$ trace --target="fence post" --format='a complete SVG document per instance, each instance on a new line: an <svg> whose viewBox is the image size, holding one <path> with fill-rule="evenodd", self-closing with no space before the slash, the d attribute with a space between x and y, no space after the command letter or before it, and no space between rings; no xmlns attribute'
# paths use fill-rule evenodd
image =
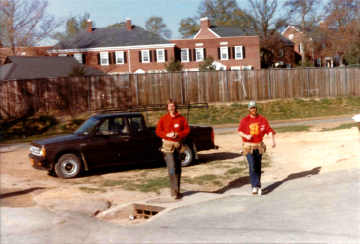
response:
<svg viewBox="0 0 360 244"><path fill-rule="evenodd" d="M90 112L91 108L91 101L90 96L91 98L90 91L90 77L87 77L87 81L88 91L88 109Z"/></svg>
<svg viewBox="0 0 360 244"><path fill-rule="evenodd" d="M309 73L309 68L307 68L307 79L308 93L308 98L310 98L310 88Z"/></svg>
<svg viewBox="0 0 360 244"><path fill-rule="evenodd" d="M182 73L180 70L180 76L181 90L181 99L182 103L184 103L184 99L183 88L183 84Z"/></svg>
<svg viewBox="0 0 360 244"><path fill-rule="evenodd" d="M346 69L346 65L344 65L344 71L345 81L344 79L345 83L345 96L347 96L347 82Z"/></svg>
<svg viewBox="0 0 360 244"><path fill-rule="evenodd" d="M139 105L139 100L138 85L138 74L136 74L136 91L137 105Z"/></svg>
<svg viewBox="0 0 360 244"><path fill-rule="evenodd" d="M268 69L268 86L269 100L271 99L271 89L270 74L270 69Z"/></svg>
<svg viewBox="0 0 360 244"><path fill-rule="evenodd" d="M226 90L227 104L229 101L229 96L228 81L227 70L225 70L225 76Z"/></svg>

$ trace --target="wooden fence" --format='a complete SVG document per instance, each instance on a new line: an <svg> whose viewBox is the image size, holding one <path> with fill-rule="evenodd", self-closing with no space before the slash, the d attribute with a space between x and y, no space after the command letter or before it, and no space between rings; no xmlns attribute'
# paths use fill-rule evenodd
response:
<svg viewBox="0 0 360 244"><path fill-rule="evenodd" d="M250 100L288 99L293 98L319 98L345 96L360 96L360 68L316 68L294 69L269 69L242 71L220 71L186 72L139 74L132 74L67 78L54 78L30 80L0 81L0 112L2 117L6 117L25 114L31 111L60 111L79 112L83 111L118 107L122 106L154 104L164 103L168 98L173 98L180 102L234 103Z"/></svg>

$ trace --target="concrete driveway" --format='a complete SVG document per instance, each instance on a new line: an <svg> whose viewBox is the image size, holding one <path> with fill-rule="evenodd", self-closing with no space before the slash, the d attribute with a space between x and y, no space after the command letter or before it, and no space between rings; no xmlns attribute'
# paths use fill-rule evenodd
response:
<svg viewBox="0 0 360 244"><path fill-rule="evenodd" d="M291 175L285 179L263 185L265 196L249 195L249 186L245 187L229 189L218 198L175 209L154 219L145 224L136 226L123 226L101 221L83 214L76 212L36 208L1 208L1 243L246 243L308 243L312 242L319 243L359 243L360 239L359 228L360 219L359 212L360 200L359 169L338 171L319 175L319 167L309 171ZM193 193L185 196L181 201L186 201L186 197L204 198L204 193Z"/></svg>

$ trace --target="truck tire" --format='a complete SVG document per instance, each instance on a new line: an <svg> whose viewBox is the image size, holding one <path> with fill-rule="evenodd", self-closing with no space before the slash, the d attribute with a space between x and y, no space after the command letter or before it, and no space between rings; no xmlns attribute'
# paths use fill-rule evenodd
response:
<svg viewBox="0 0 360 244"><path fill-rule="evenodd" d="M55 165L55 172L57 176L63 179L70 179L75 178L81 173L82 169L82 164L80 160L76 155L72 154L66 154L62 156L61 156L57 163Z"/></svg>
<svg viewBox="0 0 360 244"><path fill-rule="evenodd" d="M186 148L184 153L182 154L185 154L185 158L182 160L181 165L182 167L186 167L191 165L193 163L194 159L194 152L190 146L186 144L185 143L185 148Z"/></svg>

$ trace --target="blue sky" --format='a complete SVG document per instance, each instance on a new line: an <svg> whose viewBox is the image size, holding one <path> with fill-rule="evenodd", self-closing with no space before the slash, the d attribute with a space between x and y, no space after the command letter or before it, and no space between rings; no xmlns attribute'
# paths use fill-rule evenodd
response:
<svg viewBox="0 0 360 244"><path fill-rule="evenodd" d="M126 17L130 17L133 24L138 26L145 27L145 23L148 18L152 16L157 16L162 17L167 25L173 33L172 38L175 39L180 37L178 30L181 19L189 17L193 17L196 13L201 0L70 0L48 0L49 4L48 9L48 13L55 15L57 17L62 17L66 18L71 15L74 16L82 15L86 12L90 13L90 18L96 23L96 27L106 27L109 25L120 22L125 21Z"/></svg>
<svg viewBox="0 0 360 244"><path fill-rule="evenodd" d="M62 17L65 19L71 15L74 16L82 15L86 12L90 13L90 18L96 23L96 27L106 27L109 25L125 21L126 17L130 17L134 25L145 27L145 23L148 18L152 16L157 16L162 17L169 28L172 32L172 39L180 39L180 35L178 31L180 22L182 18L192 17L197 14L197 10L199 5L202 0L48 0L49 4L48 9L48 13L55 15L57 17ZM246 0L237 0L238 4L241 8L248 8L249 6ZM279 0L280 10L285 0ZM63 31L64 27L60 30Z"/></svg>

